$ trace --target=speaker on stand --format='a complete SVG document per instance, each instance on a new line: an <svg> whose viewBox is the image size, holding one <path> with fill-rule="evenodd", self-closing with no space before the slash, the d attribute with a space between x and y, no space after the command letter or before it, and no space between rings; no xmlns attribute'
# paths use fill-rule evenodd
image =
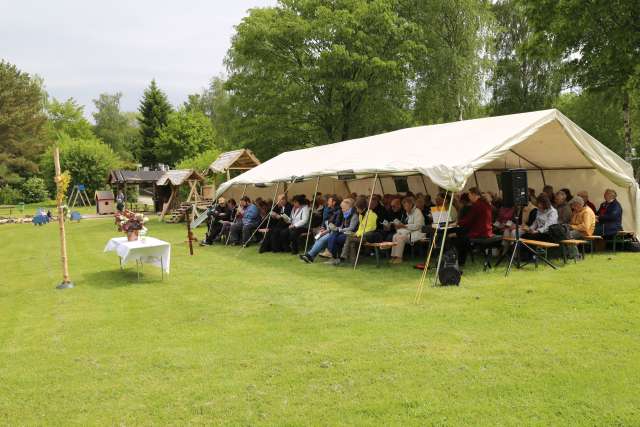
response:
<svg viewBox="0 0 640 427"><path fill-rule="evenodd" d="M521 240L520 231L520 221L522 210L528 203L528 188L527 171L524 169L512 169L501 172L501 186L503 197L503 206L508 207L514 207L514 221L516 225L515 232L515 240L512 249L511 257L504 276L508 276L515 260L517 268L521 268L520 259L520 253L523 248L528 251L535 257L542 260L548 265L555 269L557 268L547 259ZM496 263L496 266L499 265L506 255L505 251Z"/></svg>

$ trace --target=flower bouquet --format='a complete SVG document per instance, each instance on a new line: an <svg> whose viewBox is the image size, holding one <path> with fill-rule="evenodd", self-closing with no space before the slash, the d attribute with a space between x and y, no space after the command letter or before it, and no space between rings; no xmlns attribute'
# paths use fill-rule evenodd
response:
<svg viewBox="0 0 640 427"><path fill-rule="evenodd" d="M148 222L148 218L142 214L126 210L125 211L115 213L115 223L118 228L118 231L123 232L127 234L128 241L133 241L138 240L139 234L146 235L148 229L143 225Z"/></svg>

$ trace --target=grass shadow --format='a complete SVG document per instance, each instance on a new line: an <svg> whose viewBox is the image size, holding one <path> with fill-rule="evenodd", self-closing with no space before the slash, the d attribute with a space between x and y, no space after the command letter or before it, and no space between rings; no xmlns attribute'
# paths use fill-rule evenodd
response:
<svg viewBox="0 0 640 427"><path fill-rule="evenodd" d="M135 267L130 267L123 270L118 269L90 272L82 274L79 281L84 285L95 288L102 289L114 289L132 286L143 285L155 285L163 283L159 270L151 272L146 270L140 272L139 280ZM165 281L167 280L165 276Z"/></svg>

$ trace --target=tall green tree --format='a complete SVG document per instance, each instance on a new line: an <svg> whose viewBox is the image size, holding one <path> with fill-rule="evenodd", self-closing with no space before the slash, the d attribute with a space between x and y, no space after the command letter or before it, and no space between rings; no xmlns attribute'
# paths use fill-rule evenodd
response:
<svg viewBox="0 0 640 427"><path fill-rule="evenodd" d="M158 162L174 166L183 159L194 157L201 153L210 149L214 148L215 134L210 120L201 111L191 111L184 108L170 114L168 120L167 125L160 130L155 147L156 158Z"/></svg>
<svg viewBox="0 0 640 427"><path fill-rule="evenodd" d="M87 139L93 137L92 127L88 120L84 117L84 107L80 105L71 97L62 103L54 98L47 103L48 126L52 139L57 138L57 134L64 133L73 138Z"/></svg>
<svg viewBox="0 0 640 427"><path fill-rule="evenodd" d="M234 113L230 101L230 93L225 87L225 80L221 77L215 77L210 80L209 86L199 93L189 95L187 100L184 104L185 109L190 112L194 111L198 111L204 114L210 120L216 135L216 146L223 148L227 147L231 148L231 136Z"/></svg>
<svg viewBox="0 0 640 427"><path fill-rule="evenodd" d="M540 0L528 3L528 14L540 34L562 53L576 85L587 91L618 91L622 100L620 111L624 122L624 153L626 158L630 158L633 146L631 116L631 92L640 72L640 0L593 0L586 2L579 0Z"/></svg>
<svg viewBox="0 0 640 427"><path fill-rule="evenodd" d="M532 28L526 13L526 3L522 0L499 0L492 7L496 19L495 38L495 64L489 84L492 96L490 103L492 114L506 114L538 110L550 107L560 94L563 82L562 63L562 56Z"/></svg>
<svg viewBox="0 0 640 427"><path fill-rule="evenodd" d="M252 10L238 27L226 61L229 73L227 88L232 93L230 102L235 115L232 137L235 143L251 148L259 157L266 158L291 148L344 140L402 127L410 123L408 82L412 71L408 65L412 49L411 23L397 13L397 1L338 0L329 2L318 0L281 0L277 7Z"/></svg>
<svg viewBox="0 0 640 427"><path fill-rule="evenodd" d="M402 2L402 14L416 24L416 52L412 66L416 69L417 76L413 83L415 104L414 113L417 122L423 124L460 120L478 115L482 97L482 86L489 67L490 33L493 22L488 0L409 0Z"/></svg>
<svg viewBox="0 0 640 427"><path fill-rule="evenodd" d="M22 178L32 176L38 172L38 163L39 157L46 148L50 141L46 127L47 118L44 106L45 95L40 80L20 70L16 66L2 60L0 64L0 184L18 181Z"/></svg>
<svg viewBox="0 0 640 427"><path fill-rule="evenodd" d="M121 112L120 107L120 101L123 93L118 92L113 94L105 93L99 95L98 98L93 100L96 110L93 114L95 122L94 131L97 137L111 147L113 151L120 155L123 159L132 160L137 156L140 146L140 135L137 120L132 120L131 114Z"/></svg>
<svg viewBox="0 0 640 427"><path fill-rule="evenodd" d="M139 155L139 161L145 166L153 166L157 164L158 160L156 156L156 146L162 128L167 125L170 114L173 110L169 103L166 95L157 86L155 79L153 79L150 85L145 91L139 107L139 115L138 120L140 127L140 133L141 137Z"/></svg>

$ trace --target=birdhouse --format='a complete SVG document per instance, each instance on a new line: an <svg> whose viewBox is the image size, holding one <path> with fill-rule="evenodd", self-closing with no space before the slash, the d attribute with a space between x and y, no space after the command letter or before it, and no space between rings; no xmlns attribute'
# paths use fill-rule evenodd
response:
<svg viewBox="0 0 640 427"><path fill-rule="evenodd" d="M110 191L95 191L96 208L98 214L111 214L115 213L115 199L114 194Z"/></svg>

